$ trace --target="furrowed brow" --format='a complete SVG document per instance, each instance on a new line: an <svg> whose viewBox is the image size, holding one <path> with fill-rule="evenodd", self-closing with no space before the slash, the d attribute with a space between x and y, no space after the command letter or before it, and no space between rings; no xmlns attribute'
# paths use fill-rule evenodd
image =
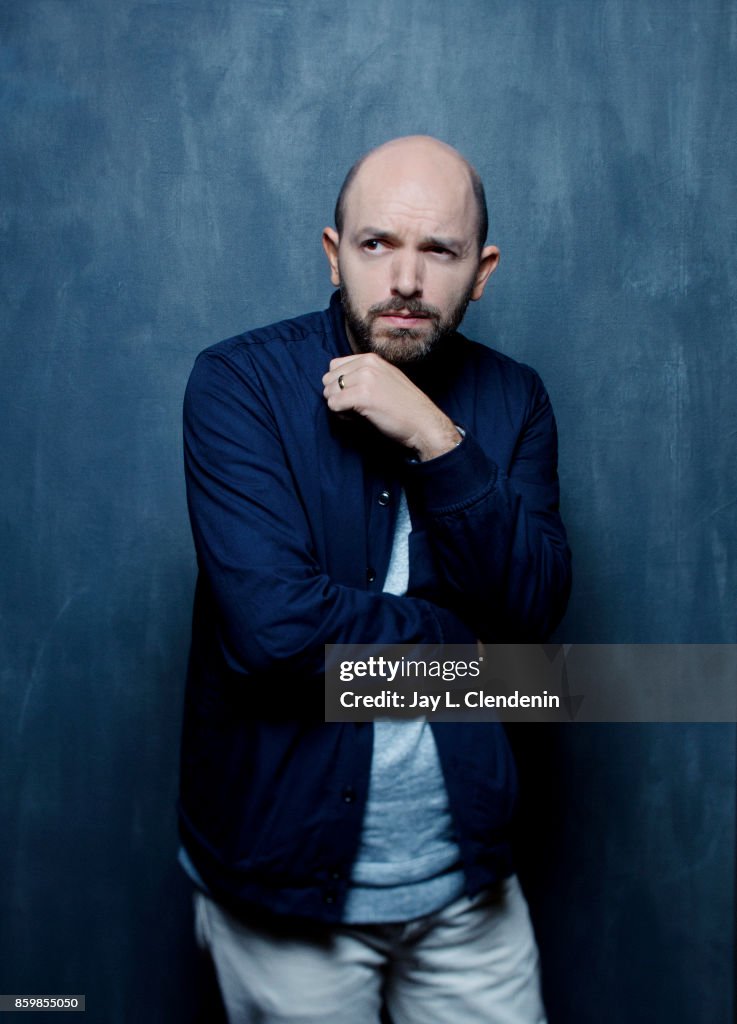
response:
<svg viewBox="0 0 737 1024"><path fill-rule="evenodd" d="M369 226L366 226L359 229L356 233L356 237L369 238L374 238L378 240L396 241L396 236L390 231Z"/></svg>
<svg viewBox="0 0 737 1024"><path fill-rule="evenodd" d="M466 245L462 239L451 237L433 236L424 236L420 241L420 246L424 248L438 247L458 252L463 251ZM370 238L382 241L395 242L399 240L398 236L391 231L368 225L359 229L356 233L356 238Z"/></svg>
<svg viewBox="0 0 737 1024"><path fill-rule="evenodd" d="M424 247L436 247L456 251L461 251L464 247L463 242L459 239L450 237L428 236L423 238L420 244Z"/></svg>

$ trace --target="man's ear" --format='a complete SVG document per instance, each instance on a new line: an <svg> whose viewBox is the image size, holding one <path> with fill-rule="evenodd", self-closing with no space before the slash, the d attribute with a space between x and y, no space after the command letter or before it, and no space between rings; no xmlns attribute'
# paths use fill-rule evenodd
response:
<svg viewBox="0 0 737 1024"><path fill-rule="evenodd" d="M322 244L326 254L330 267L332 284L336 287L340 285L340 277L338 263L339 236L336 230L331 227L325 227L322 234Z"/></svg>
<svg viewBox="0 0 737 1024"><path fill-rule="evenodd" d="M498 266L500 255L499 249L496 246L490 245L482 249L479 265L474 282L473 289L471 293L471 300L475 301L481 298L485 288L488 279Z"/></svg>

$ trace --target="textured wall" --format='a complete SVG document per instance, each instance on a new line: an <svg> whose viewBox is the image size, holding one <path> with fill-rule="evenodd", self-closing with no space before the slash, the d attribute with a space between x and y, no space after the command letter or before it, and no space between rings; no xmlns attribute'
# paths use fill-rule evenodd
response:
<svg viewBox="0 0 737 1024"><path fill-rule="evenodd" d="M181 395L194 356L204 345L248 327L324 305L330 290L318 239L345 169L367 146L410 130L436 133L466 152L487 180L494 240L503 260L484 301L468 313L467 332L535 365L547 382L559 419L564 507L575 557L575 590L561 637L576 642L733 642L735 637L737 467L735 381L737 197L737 5L722 0L458 1L199 0L134 3L123 0L23 0L0 8L3 131L1 408L2 590L0 649L0 991L87 992L92 1022L187 1021L192 995L187 889L174 863L177 742L194 564L184 505L179 433ZM732 1010L735 736L731 727L589 727L527 735L527 769L532 785L525 860L543 949L551 1023L728 1024Z"/></svg>

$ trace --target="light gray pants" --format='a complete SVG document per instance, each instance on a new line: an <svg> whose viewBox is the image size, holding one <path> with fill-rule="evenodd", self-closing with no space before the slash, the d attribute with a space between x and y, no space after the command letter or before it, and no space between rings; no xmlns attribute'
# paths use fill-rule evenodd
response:
<svg viewBox="0 0 737 1024"><path fill-rule="evenodd" d="M212 957L230 1024L378 1024L382 1001L386 1004L394 1024L546 1024L540 993L537 950L526 903L515 876L473 898L463 897L436 913L402 924L315 926L292 936L244 923L200 892L195 893L195 925L198 942Z"/></svg>

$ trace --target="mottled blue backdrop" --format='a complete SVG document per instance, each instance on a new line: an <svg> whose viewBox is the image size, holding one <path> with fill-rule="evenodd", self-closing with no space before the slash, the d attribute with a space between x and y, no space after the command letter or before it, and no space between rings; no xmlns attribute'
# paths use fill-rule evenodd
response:
<svg viewBox="0 0 737 1024"><path fill-rule="evenodd" d="M575 588L560 638L574 642L734 642L736 608L737 4L723 0L518 0L374 0L188 0L8 0L0 9L2 124L0 446L2 604L0 614L0 992L87 993L87 1020L107 1024L192 1021L195 989L187 886L175 866L177 745L194 568L180 462L180 399L195 353L222 336L326 304L330 288L319 240L345 169L366 148L398 133L430 132L457 146L477 165L488 186L492 240L502 248L502 263L483 302L469 312L466 332L536 366L547 383L559 419L564 509L575 557ZM727 1024L732 1020L734 967L735 731L731 726L652 726L532 729L519 739L528 793L520 857L540 937L551 1024Z"/></svg>

